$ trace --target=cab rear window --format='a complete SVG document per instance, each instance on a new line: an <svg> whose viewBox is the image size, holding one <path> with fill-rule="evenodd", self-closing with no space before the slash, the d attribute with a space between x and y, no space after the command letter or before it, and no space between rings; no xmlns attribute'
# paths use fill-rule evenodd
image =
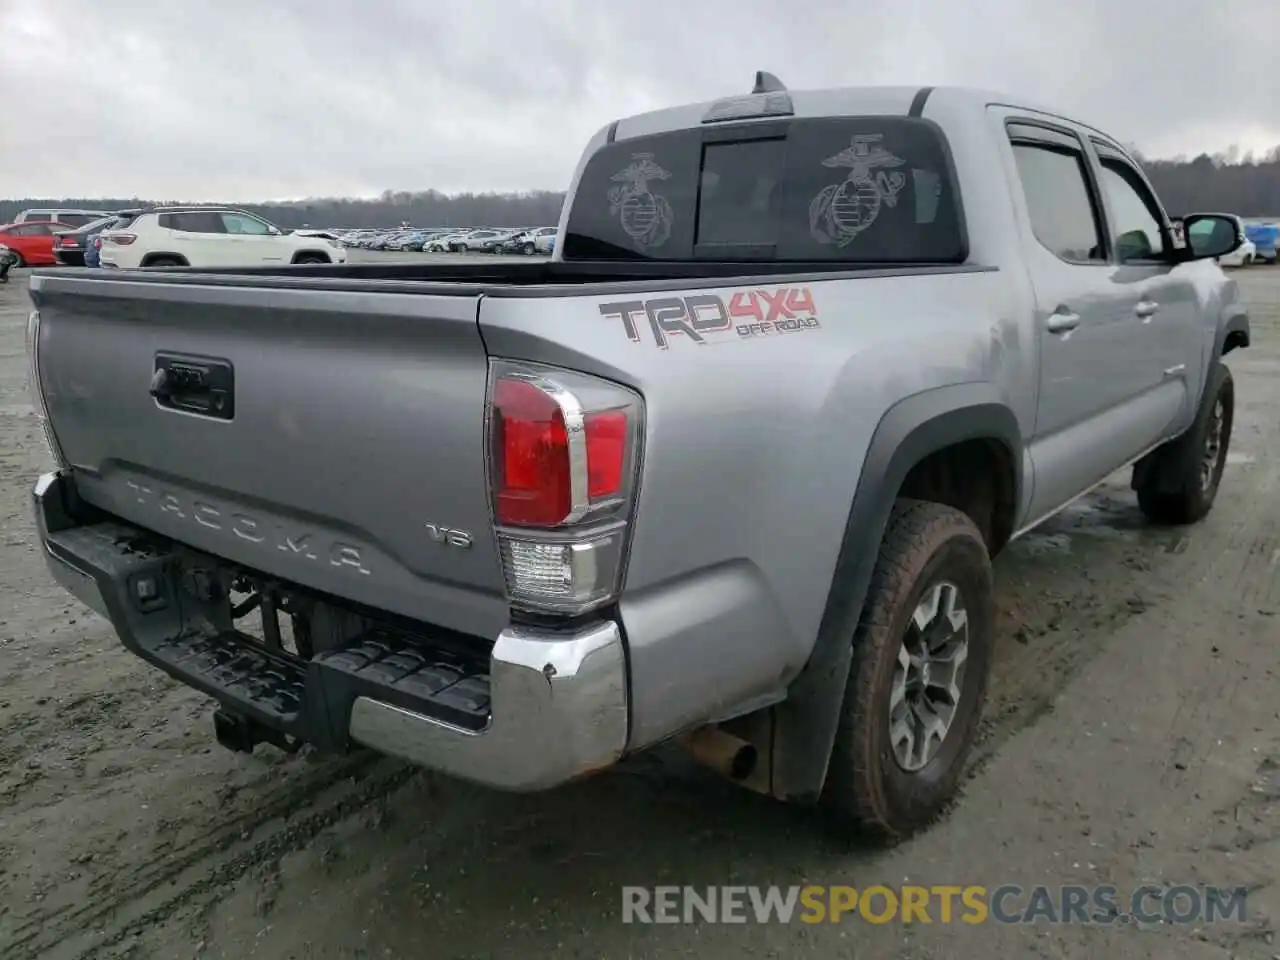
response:
<svg viewBox="0 0 1280 960"><path fill-rule="evenodd" d="M957 263L968 257L961 207L947 145L939 127L928 121L900 116L788 120L692 129L617 142L600 149L588 162L575 192L564 241L565 260L759 261L878 263Z"/></svg>

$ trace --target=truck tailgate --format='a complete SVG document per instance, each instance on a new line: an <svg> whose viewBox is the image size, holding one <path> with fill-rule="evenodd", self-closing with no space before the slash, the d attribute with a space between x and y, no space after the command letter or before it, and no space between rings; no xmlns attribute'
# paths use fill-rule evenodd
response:
<svg viewBox="0 0 1280 960"><path fill-rule="evenodd" d="M491 531L483 440L487 360L477 325L478 293L463 286L456 295L203 283L54 276L32 279L32 296L40 313L40 364L50 422L84 500L145 528L272 576L459 631L491 637L507 623L501 566ZM220 410L172 409L163 393L177 381L181 397L209 398L209 384L223 391ZM167 368L159 400L151 394L158 365ZM185 393L192 368L205 380Z"/></svg>

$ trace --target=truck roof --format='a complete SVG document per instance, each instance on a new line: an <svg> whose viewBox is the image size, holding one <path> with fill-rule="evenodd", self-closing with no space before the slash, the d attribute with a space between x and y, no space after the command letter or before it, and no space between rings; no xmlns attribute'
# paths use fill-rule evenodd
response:
<svg viewBox="0 0 1280 960"><path fill-rule="evenodd" d="M908 115L919 97L920 104L945 102L947 109L962 113L983 111L990 104L1006 104L1051 115L1064 116L1061 110L1026 98L996 91L960 86L868 86L791 90L780 85L766 90L756 90L762 93L777 92L789 97L795 117L813 117L896 114ZM745 94L729 94L725 98L697 102L643 113L620 119L610 126L610 139L623 139L700 126L711 109ZM1071 119L1111 139L1104 131L1071 115Z"/></svg>

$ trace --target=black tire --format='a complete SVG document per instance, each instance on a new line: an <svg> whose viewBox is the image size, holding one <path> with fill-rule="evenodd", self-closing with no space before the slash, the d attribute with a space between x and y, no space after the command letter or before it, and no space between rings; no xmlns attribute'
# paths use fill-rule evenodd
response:
<svg viewBox="0 0 1280 960"><path fill-rule="evenodd" d="M523 244L522 251L526 256L532 256L536 252L534 244L530 243Z"/></svg>
<svg viewBox="0 0 1280 960"><path fill-rule="evenodd" d="M1152 459L1137 486L1139 508L1153 522L1166 525L1183 525L1197 522L1208 514L1214 503L1225 467L1234 417L1234 382L1229 367L1218 361L1211 368L1195 421L1182 436L1163 445L1151 454Z"/></svg>
<svg viewBox="0 0 1280 960"><path fill-rule="evenodd" d="M12 262L11 265L11 269L18 269L26 266L25 260L19 252L13 249L10 254Z"/></svg>
<svg viewBox="0 0 1280 960"><path fill-rule="evenodd" d="M144 266L151 267L179 267L184 265L180 260L174 257L161 256L148 261Z"/></svg>
<svg viewBox="0 0 1280 960"><path fill-rule="evenodd" d="M323 254L315 253L305 253L298 256L294 263L299 265L306 264L327 264L331 262L328 257Z"/></svg>
<svg viewBox="0 0 1280 960"><path fill-rule="evenodd" d="M996 617L991 561L980 531L968 516L942 504L904 499L895 503L877 558L863 614L853 638L853 657L840 720L823 794L823 804L839 832L890 840L903 837L934 820L954 797L975 737L985 698L994 645ZM896 755L890 733L890 707L904 638L916 637L912 616L923 598L944 583L955 588L967 615L967 656L952 720L935 753L919 769L909 770Z"/></svg>

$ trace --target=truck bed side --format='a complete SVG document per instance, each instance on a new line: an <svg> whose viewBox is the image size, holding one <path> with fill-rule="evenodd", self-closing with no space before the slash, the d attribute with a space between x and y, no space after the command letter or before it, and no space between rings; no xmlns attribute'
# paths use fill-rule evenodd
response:
<svg viewBox="0 0 1280 960"><path fill-rule="evenodd" d="M1034 385L1021 358L1023 328L1008 278L993 268L968 267L848 280L781 281L658 293L623 285L610 294L576 297L488 297L480 305L481 331L491 354L571 367L626 383L645 396L648 431L636 526L620 608L630 641L633 701L633 745L650 741L700 717L709 700L726 712L754 698L777 697L806 663L817 635L863 461L882 416L903 399L951 385L970 385L967 394L1010 409L1032 411ZM694 303L704 316L716 314L715 301L729 311L763 309L764 323L745 315L696 339L684 333L664 333L665 348L656 341L648 316ZM636 309L631 330L618 313L629 304ZM1018 447L1018 424L1009 424L1009 443ZM787 307L810 298L813 312ZM815 322L791 327L788 316ZM769 302L781 304L771 324Z"/></svg>

